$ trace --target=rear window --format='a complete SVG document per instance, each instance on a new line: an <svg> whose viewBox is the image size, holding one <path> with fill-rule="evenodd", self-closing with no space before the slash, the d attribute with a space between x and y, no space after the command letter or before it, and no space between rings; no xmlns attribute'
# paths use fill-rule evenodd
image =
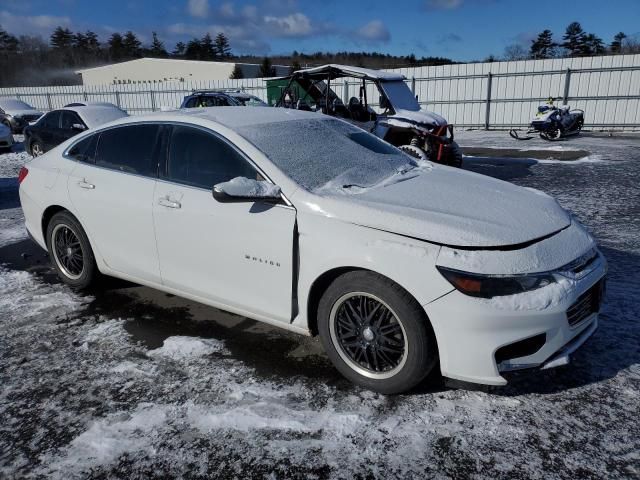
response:
<svg viewBox="0 0 640 480"><path fill-rule="evenodd" d="M340 120L324 117L317 119L310 119L253 125L238 128L238 133L252 143L286 174L299 184L309 190L314 190L333 185L338 187L349 186L369 187L377 184L396 173L414 168L416 164L410 157L394 147L371 134Z"/></svg>

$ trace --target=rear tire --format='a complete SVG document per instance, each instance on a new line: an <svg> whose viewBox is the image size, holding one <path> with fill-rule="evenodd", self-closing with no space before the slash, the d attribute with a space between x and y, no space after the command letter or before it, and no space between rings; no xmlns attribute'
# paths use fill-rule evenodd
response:
<svg viewBox="0 0 640 480"><path fill-rule="evenodd" d="M93 253L87 236L77 219L66 210L55 214L51 219L47 227L46 238L48 250L52 265L61 280L68 285L76 289L84 289L91 285L98 275L98 271Z"/></svg>
<svg viewBox="0 0 640 480"><path fill-rule="evenodd" d="M350 381L382 394L395 394L407 391L419 384L432 370L438 358L435 336L423 309L409 293L387 278L375 273L366 271L356 271L343 274L331 283L320 300L318 311L318 329L325 351L337 369Z"/></svg>

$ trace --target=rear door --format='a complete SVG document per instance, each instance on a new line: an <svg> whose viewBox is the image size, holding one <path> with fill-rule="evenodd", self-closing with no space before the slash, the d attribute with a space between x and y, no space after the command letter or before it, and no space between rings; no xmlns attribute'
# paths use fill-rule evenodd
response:
<svg viewBox="0 0 640 480"><path fill-rule="evenodd" d="M141 280L160 283L160 277L152 214L152 204L157 175L158 155L162 148L162 126L157 124L120 125L86 138L97 137L94 157L78 150L79 161L69 177L68 184L69 194L80 220L96 250L96 255L101 255L107 265L114 270Z"/></svg>
<svg viewBox="0 0 640 480"><path fill-rule="evenodd" d="M168 286L216 303L289 323L292 315L293 240L296 213L294 208L284 204L276 205L258 202L220 203L212 197L212 185L238 177L262 179L258 169L236 148L219 135L205 129L177 125L172 128L165 166L161 167L153 204L158 249L163 283Z"/></svg>

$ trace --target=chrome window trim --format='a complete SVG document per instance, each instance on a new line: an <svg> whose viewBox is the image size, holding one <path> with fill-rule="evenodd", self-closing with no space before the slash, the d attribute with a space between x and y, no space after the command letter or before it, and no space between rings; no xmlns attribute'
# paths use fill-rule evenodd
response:
<svg viewBox="0 0 640 480"><path fill-rule="evenodd" d="M211 190L166 179L160 177L159 167L155 177L130 173L99 166L94 163L88 163L77 160L69 156L69 151L77 145L81 141L92 135L98 135L108 130L130 126L136 126L150 124L164 126L182 126L194 128L201 130L206 133L212 134L228 145L233 149L251 165L264 178L272 184L276 185L274 181L241 149L221 134L207 127L186 122L172 121L153 121L146 120L138 122L130 122L111 126L100 129L78 138L63 151L62 157L68 160L85 165L109 171L162 182L203 191L211 192ZM285 195L281 191L281 196L286 205L273 205L276 206L282 206L295 209L293 205Z"/></svg>

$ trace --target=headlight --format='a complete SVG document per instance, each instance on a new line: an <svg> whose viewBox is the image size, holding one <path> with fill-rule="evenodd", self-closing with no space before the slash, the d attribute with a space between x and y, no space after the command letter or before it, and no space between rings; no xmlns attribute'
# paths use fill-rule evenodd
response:
<svg viewBox="0 0 640 480"><path fill-rule="evenodd" d="M555 278L551 272L535 274L519 275L484 275L466 272L438 266L439 271L457 290L466 295L475 297L488 298L517 294L541 288L555 282Z"/></svg>

